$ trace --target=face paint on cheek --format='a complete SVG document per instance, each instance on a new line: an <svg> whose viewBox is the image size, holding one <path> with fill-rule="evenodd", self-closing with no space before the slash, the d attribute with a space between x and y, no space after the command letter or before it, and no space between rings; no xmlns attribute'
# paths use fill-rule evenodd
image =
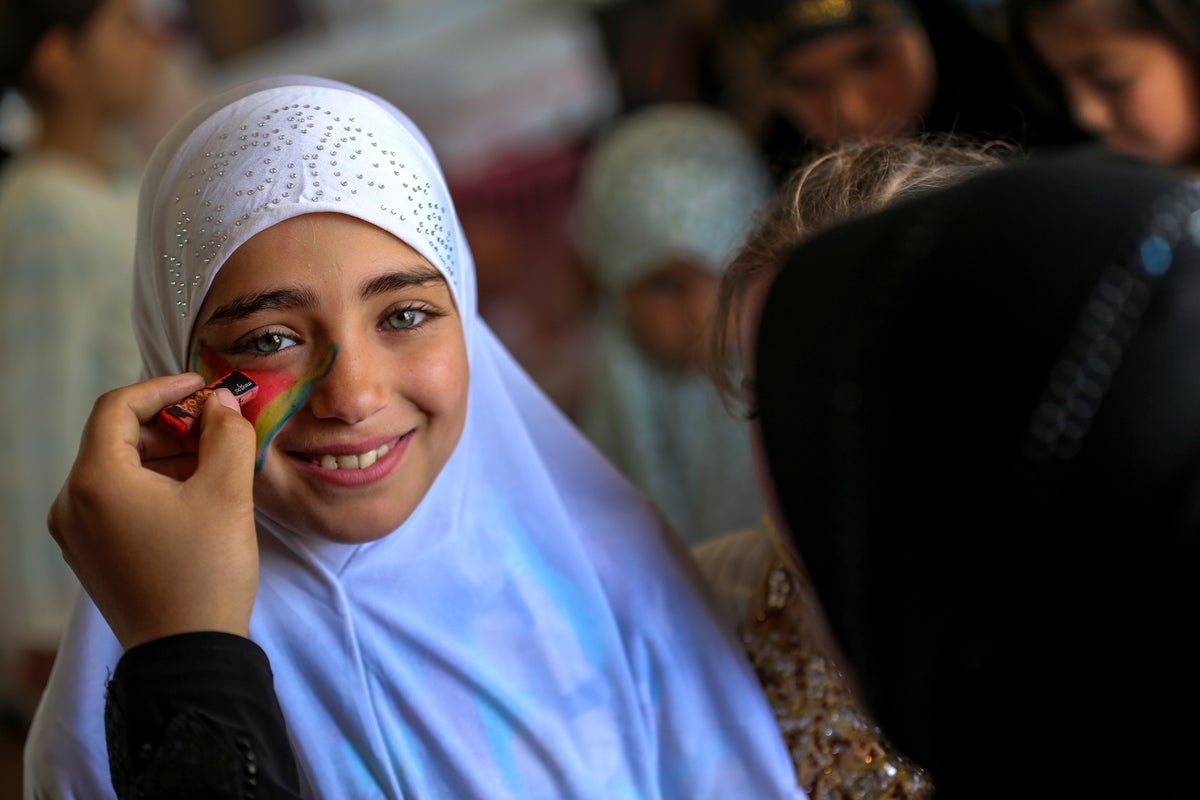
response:
<svg viewBox="0 0 1200 800"><path fill-rule="evenodd" d="M260 472L265 462L270 442L286 422L304 404L316 383L325 377L333 366L338 350L336 343L332 343L320 359L311 369L300 375L284 370L254 370L242 368L241 371L257 383L259 388L257 396L242 407L243 416L254 424L256 435L256 454L255 473ZM193 370L207 378L207 373L223 374L233 368L209 346L199 343L193 355Z"/></svg>
<svg viewBox="0 0 1200 800"><path fill-rule="evenodd" d="M226 361L212 348L204 343L203 339L197 339L190 358L191 370L198 373L209 383L215 380L217 376L226 374L234 368Z"/></svg>

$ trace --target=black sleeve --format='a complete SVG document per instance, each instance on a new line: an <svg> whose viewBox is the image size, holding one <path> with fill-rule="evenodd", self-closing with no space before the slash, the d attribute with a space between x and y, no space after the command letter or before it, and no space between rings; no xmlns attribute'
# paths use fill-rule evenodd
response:
<svg viewBox="0 0 1200 800"><path fill-rule="evenodd" d="M268 800L300 797L297 767L273 685L273 676L267 655L250 639L226 633L200 632L167 637L130 648L119 661L107 687L105 722L111 777L118 797L143 799Z"/></svg>

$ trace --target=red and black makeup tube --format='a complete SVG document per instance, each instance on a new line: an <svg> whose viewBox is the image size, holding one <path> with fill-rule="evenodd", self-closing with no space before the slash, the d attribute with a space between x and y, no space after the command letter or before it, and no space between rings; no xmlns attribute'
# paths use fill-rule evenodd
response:
<svg viewBox="0 0 1200 800"><path fill-rule="evenodd" d="M233 371L176 403L166 407L157 414L159 426L180 438L184 438L191 432L201 416L205 402L218 388L227 388L237 399L240 405L244 405L258 394L258 384L240 371Z"/></svg>

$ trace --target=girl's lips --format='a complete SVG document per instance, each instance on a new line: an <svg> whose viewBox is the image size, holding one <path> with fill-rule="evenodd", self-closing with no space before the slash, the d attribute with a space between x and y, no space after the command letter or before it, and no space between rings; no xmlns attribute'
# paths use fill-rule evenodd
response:
<svg viewBox="0 0 1200 800"><path fill-rule="evenodd" d="M412 437L410 433L397 440L381 443L373 447L362 445L334 449L330 452L308 453L292 452L293 460L308 474L326 482L344 486L361 486L380 480L388 474L400 463Z"/></svg>

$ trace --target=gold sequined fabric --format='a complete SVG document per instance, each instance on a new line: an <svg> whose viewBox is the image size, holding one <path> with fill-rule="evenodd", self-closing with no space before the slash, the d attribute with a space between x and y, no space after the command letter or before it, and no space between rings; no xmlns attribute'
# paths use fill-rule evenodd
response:
<svg viewBox="0 0 1200 800"><path fill-rule="evenodd" d="M845 676L821 651L812 615L820 613L808 582L773 556L741 630L744 647L752 662L775 715L797 773L799 783L812 800L844 800L889 799L924 800L933 796L933 784L924 770L890 746L881 730L862 708Z"/></svg>

